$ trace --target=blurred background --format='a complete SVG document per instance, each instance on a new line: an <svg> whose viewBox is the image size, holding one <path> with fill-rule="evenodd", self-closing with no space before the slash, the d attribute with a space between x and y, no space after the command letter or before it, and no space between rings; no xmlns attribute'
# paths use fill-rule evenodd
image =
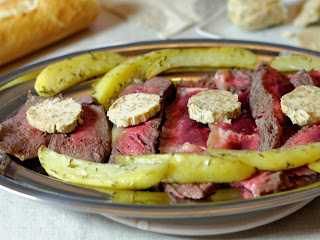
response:
<svg viewBox="0 0 320 240"><path fill-rule="evenodd" d="M160 1L154 0L80 0L82 4L86 5L87 11L75 6L80 5L77 0L61 1L54 2L47 0L0 0L0 66L0 74L3 74L29 63L80 50L111 44L138 41L186 38L220 38L268 42L301 47L320 51L320 27L319 23L320 15L320 0L231 0L227 1L221 0L164 0ZM41 14L46 11L52 15L45 14L35 25L23 23L21 19L25 19L32 14ZM87 6L93 2L97 2L100 7L84 25L82 21L92 8ZM55 24L65 25L59 29L59 26L53 33L51 22L45 22L48 17L55 18ZM21 56L15 57L9 61L8 56L15 52L21 52ZM78 30L68 31L69 25L80 26ZM69 14L71 8L75 10L66 21L64 16ZM37 32L33 33L40 21L44 21ZM23 47L16 49L17 44L8 44L14 40ZM35 45L33 49L26 53L22 53L32 45ZM55 10L51 7L55 4L57 6L61 5L61 9ZM6 58L8 63L1 63L1 58ZM37 38L35 36L41 35L41 31L45 35ZM26 42L32 38L32 44ZM64 33L59 37L52 37L60 34Z"/></svg>

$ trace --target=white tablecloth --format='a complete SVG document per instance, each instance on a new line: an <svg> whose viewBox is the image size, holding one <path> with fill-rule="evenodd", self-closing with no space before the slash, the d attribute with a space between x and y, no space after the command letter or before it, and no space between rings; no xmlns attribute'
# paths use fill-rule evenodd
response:
<svg viewBox="0 0 320 240"><path fill-rule="evenodd" d="M209 237L184 237L172 236L148 232L126 226L112 221L102 216L68 209L61 206L55 206L46 202L39 202L19 196L0 189L0 239L48 239L66 239L70 240L87 239L129 239L133 240L142 239L159 239L163 240L172 239L286 239L290 240L299 239L320 239L320 198L316 199L304 208L289 216L270 224L250 230L231 234ZM138 41L155 40L159 39L157 34L133 22L127 21L103 11L102 11L97 22L91 28L65 40L39 51L13 63L0 68L0 75L4 74L21 66L37 61L72 52L102 45L134 41ZM200 38L194 27L175 35L173 38Z"/></svg>

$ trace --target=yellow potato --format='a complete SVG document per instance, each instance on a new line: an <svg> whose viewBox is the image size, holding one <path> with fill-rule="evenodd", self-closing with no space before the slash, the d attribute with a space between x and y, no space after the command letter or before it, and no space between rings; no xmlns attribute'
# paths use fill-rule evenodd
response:
<svg viewBox="0 0 320 240"><path fill-rule="evenodd" d="M233 67L250 69L254 69L259 62L257 55L250 51L245 49L224 47L218 47L214 48L204 48L182 49L170 49L168 53L157 59L148 69L147 74L147 78L149 78L157 75L160 73L170 69L181 67Z"/></svg>
<svg viewBox="0 0 320 240"><path fill-rule="evenodd" d="M90 187L90 189L92 189L109 194L111 198L111 202L115 203L136 204L151 204L156 205L169 204L170 202L170 198L168 194L164 192L141 191L119 190L100 188L94 188Z"/></svg>
<svg viewBox="0 0 320 240"><path fill-rule="evenodd" d="M312 163L308 164L308 167L313 170L320 173L320 160L318 160Z"/></svg>
<svg viewBox="0 0 320 240"><path fill-rule="evenodd" d="M36 70L36 71L29 73L13 80L5 84L0 87L0 91L1 91L16 85L30 80L38 76L39 74L42 70Z"/></svg>
<svg viewBox="0 0 320 240"><path fill-rule="evenodd" d="M238 150L220 149L209 147L208 149L208 153L213 156L228 159L234 160L238 160L246 164L261 170L277 171L296 168L307 164L312 163L320 159L320 142L315 143L311 143L304 145L299 145L294 147L288 148L282 148L262 151L246 150Z"/></svg>
<svg viewBox="0 0 320 240"><path fill-rule="evenodd" d="M208 182L225 183L244 180L250 177L256 172L255 168L244 164L238 160L232 160L202 155L182 154L158 154L154 155L128 156L116 156L115 158L118 163L127 164L149 164L158 162L165 163L169 163L169 167L164 180L165 182L174 183L187 183Z"/></svg>
<svg viewBox="0 0 320 240"><path fill-rule="evenodd" d="M127 59L123 56L117 53L103 51L100 52L96 52L84 54L79 56L61 61L48 66L40 73L36 80L35 85L35 89L39 95L44 97L48 96L52 96L57 94L62 91L68 88L84 81L100 75L104 74L117 65Z"/></svg>
<svg viewBox="0 0 320 240"><path fill-rule="evenodd" d="M38 151L39 161L48 174L51 176L67 182L90 186L117 189L133 190L146 189L158 184L165 176L168 168L168 164L164 163L146 164L142 164L126 166L114 164L110 164L96 163L73 158L56 152L44 146L41 146Z"/></svg>
<svg viewBox="0 0 320 240"><path fill-rule="evenodd" d="M167 54L168 50L162 50L156 51L135 57L124 62L120 64L104 75L93 87L94 88L93 97L102 105L107 109L110 107L111 103L125 87L139 80L146 80L146 72L151 64L157 59L162 56Z"/></svg>
<svg viewBox="0 0 320 240"><path fill-rule="evenodd" d="M215 202L228 201L239 200L243 199L240 190L236 188L228 188L226 189L220 189L218 190L210 197L214 203Z"/></svg>
<svg viewBox="0 0 320 240"><path fill-rule="evenodd" d="M298 71L304 69L307 71L314 70L319 71L320 69L320 58L313 58L305 56L301 56L293 55L291 56L281 56L273 58L271 62L270 61L270 66L275 69L282 72L287 72Z"/></svg>

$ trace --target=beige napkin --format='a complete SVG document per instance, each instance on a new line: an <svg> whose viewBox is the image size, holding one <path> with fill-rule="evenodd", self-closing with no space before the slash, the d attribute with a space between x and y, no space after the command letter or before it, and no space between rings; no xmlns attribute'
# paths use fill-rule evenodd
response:
<svg viewBox="0 0 320 240"><path fill-rule="evenodd" d="M131 21L144 26L154 31L162 38L168 38L181 31L197 23L206 18L213 13L216 8L224 2L220 0L100 0L103 9L124 18L129 21Z"/></svg>

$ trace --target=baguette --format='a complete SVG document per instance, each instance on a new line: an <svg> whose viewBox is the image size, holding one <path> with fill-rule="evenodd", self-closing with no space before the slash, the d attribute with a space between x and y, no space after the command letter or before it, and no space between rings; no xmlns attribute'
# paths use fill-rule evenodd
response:
<svg viewBox="0 0 320 240"><path fill-rule="evenodd" d="M0 66L48 45L53 43L81 30L87 27L94 22L99 12L100 8L97 0L12 0L8 0L1 3L0 0Z"/></svg>

